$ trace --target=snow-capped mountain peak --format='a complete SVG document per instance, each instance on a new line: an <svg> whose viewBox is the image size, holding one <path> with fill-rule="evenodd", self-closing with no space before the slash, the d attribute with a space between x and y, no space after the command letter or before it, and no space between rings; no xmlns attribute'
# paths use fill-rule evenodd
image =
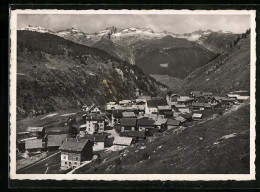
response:
<svg viewBox="0 0 260 192"><path fill-rule="evenodd" d="M45 33L54 34L54 32L45 28L38 26L34 26L28 25L27 27L19 29L22 30L33 31L41 33Z"/></svg>

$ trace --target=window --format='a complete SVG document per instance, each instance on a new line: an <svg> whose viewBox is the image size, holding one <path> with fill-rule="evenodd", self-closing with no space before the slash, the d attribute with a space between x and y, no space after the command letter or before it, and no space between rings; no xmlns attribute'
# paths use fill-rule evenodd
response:
<svg viewBox="0 0 260 192"><path fill-rule="evenodd" d="M67 165L67 161L63 162L66 164L64 165Z"/></svg>
<svg viewBox="0 0 260 192"><path fill-rule="evenodd" d="M77 162L79 159L79 157L76 157Z"/></svg>
<svg viewBox="0 0 260 192"><path fill-rule="evenodd" d="M75 165L77 165L77 162L74 162Z"/></svg>
<svg viewBox="0 0 260 192"><path fill-rule="evenodd" d="M63 159L66 159L66 156L64 154Z"/></svg>

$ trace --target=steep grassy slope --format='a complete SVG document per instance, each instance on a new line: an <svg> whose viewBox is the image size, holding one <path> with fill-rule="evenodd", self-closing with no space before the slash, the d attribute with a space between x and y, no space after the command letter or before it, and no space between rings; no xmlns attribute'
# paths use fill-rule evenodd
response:
<svg viewBox="0 0 260 192"><path fill-rule="evenodd" d="M53 35L27 31L18 31L18 46L17 69L17 101L18 117L24 117L28 115L36 115L56 110L80 106L89 100L93 101L101 106L106 102L113 100L132 98L135 96L135 89L138 88L145 94L152 95L156 95L163 87L152 78L144 74L138 67L134 66L115 58L104 52L94 48L83 46Z"/></svg>
<svg viewBox="0 0 260 192"><path fill-rule="evenodd" d="M192 126L179 128L177 131L169 130L162 136L157 137L155 141L150 143L146 142L140 143L126 149L121 153L115 152L103 157L102 161L99 165L93 166L87 166L80 169L75 173L106 173L113 174L117 173L128 174L134 173L135 174L207 174L249 174L249 119L250 108L248 104L242 106L237 110L218 117L209 119L203 123L197 123ZM141 145L145 149L140 149Z"/></svg>
<svg viewBox="0 0 260 192"><path fill-rule="evenodd" d="M162 74L172 76L179 78L185 78L190 72L203 65L207 63L214 55L214 54L197 43L191 42L185 39L178 38L174 38L170 36L167 36L161 39L147 40L139 41L133 45L136 65L140 67L145 73L150 74Z"/></svg>
<svg viewBox="0 0 260 192"><path fill-rule="evenodd" d="M220 53L227 50L230 46L230 44L234 42L238 36L240 34L226 33L216 32L212 32L210 33L202 36L196 41L201 44L208 49L215 53Z"/></svg>
<svg viewBox="0 0 260 192"><path fill-rule="evenodd" d="M240 40L236 45L229 49L226 53L222 54L216 59L206 65L199 68L192 72L185 80L182 85L175 89L181 91L183 90L187 91L196 90L206 91L207 90L219 93L227 92L237 90L250 90L250 37L248 37Z"/></svg>
<svg viewBox="0 0 260 192"><path fill-rule="evenodd" d="M220 54L214 59L205 65L198 68L189 74L185 79L181 80L172 78L168 78L163 76L153 76L156 80L167 85L171 88L173 92L182 93L188 93L192 90L208 91L212 91L216 93L224 93L229 92L235 90L249 90L250 86L250 33L246 34L242 34L243 38L239 40L225 51L225 52Z"/></svg>

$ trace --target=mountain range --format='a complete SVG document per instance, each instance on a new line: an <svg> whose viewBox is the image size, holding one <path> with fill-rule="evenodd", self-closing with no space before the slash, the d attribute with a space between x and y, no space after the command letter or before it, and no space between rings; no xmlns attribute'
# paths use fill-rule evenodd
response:
<svg viewBox="0 0 260 192"><path fill-rule="evenodd" d="M179 78L184 78L193 70L205 64L218 53L223 52L228 48L229 44L237 38L238 34L234 34L230 32L221 32L223 31L214 32L210 30L204 31L201 30L190 33L182 34L177 34L165 31L161 32L155 32L151 29L134 27L123 29L119 29L113 26L91 34L88 34L73 28L62 30L56 32L40 27L29 26L20 30L26 30L52 34L77 43L93 47L100 49L121 60L137 65L147 74L167 74L167 75Z"/></svg>
<svg viewBox="0 0 260 192"><path fill-rule="evenodd" d="M89 101L94 102L102 107L106 102L134 98L136 89L140 90L141 94L155 96L170 87L175 93L187 93L192 90L223 92L242 89L249 90L250 64L250 30L243 34L234 34L230 32L214 32L210 30L205 31L201 30L185 34L176 34L166 31L158 33L150 29L136 28L119 29L115 27L111 27L92 34L88 34L72 28L55 32L41 27L29 26L17 31L17 110L18 118L32 115L36 115L57 110L78 107Z"/></svg>

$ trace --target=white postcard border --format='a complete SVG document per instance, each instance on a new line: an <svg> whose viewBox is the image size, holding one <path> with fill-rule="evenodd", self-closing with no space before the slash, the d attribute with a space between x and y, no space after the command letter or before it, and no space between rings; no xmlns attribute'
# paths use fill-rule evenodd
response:
<svg viewBox="0 0 260 192"><path fill-rule="evenodd" d="M256 21L255 23L256 14L256 10L179 10L56 10L42 10L39 9L35 10L10 10L10 56L9 77L10 79L9 84L10 104L9 108L10 112L10 125L9 129L10 137L10 151L9 155L10 159L10 171L9 173L10 179L25 180L23 179L36 180L46 180L50 179L55 180L105 180L109 181L116 180L122 181L131 180L160 180L167 181L165 180L178 181L194 181L233 180L255 180L255 141L256 137L255 128L255 120L256 116L255 109L256 75ZM17 59L16 61L17 51L16 46L17 38L16 34L17 28L17 14L181 14L185 15L189 14L204 15L210 14L219 15L250 15L251 29L250 65L250 174L16 174L16 98L16 89Z"/></svg>

